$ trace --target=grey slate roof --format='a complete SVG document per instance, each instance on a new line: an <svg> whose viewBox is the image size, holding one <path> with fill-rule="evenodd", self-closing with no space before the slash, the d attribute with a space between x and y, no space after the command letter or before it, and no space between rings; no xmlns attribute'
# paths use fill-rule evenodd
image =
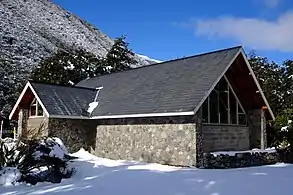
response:
<svg viewBox="0 0 293 195"><path fill-rule="evenodd" d="M112 74L93 78L79 82L77 86L92 88L103 87L99 94L99 105L93 112L92 116L122 115L135 114L167 113L192 111L198 106L205 95L217 80L235 56L241 50L241 46L208 53L176 60L169 61L149 66ZM73 104L75 99L71 97L69 98L63 97L62 100L71 105ZM53 111L65 113L63 109L59 109L60 105L58 106L58 110ZM62 104L59 100L56 104ZM70 110L67 114L73 114ZM50 109L55 109L52 105Z"/></svg>
<svg viewBox="0 0 293 195"><path fill-rule="evenodd" d="M51 115L58 115L79 116L83 116L87 114L86 110L87 110L89 103L93 101L97 90L88 88L78 87L69 87L67 86L55 85L38 83L30 82L33 88L49 113Z"/></svg>

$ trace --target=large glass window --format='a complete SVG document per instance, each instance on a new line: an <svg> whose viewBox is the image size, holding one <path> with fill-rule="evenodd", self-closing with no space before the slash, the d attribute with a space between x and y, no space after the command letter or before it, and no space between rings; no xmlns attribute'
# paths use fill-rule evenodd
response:
<svg viewBox="0 0 293 195"><path fill-rule="evenodd" d="M35 99L34 99L31 104L30 107L29 112L29 116L33 117L38 116L43 116L44 114L44 112L41 106L37 100Z"/></svg>
<svg viewBox="0 0 293 195"><path fill-rule="evenodd" d="M203 112L203 122L205 123L224 124L237 124L246 125L246 115L243 108L240 103L233 90L225 78L222 78L217 85L212 91L209 96L205 101L202 106Z"/></svg>
<svg viewBox="0 0 293 195"><path fill-rule="evenodd" d="M229 97L230 105L229 103L230 109L230 119L231 117L230 123L233 124L237 124L237 109L238 103L233 93L231 93L231 90L229 90L230 94L229 92Z"/></svg>
<svg viewBox="0 0 293 195"><path fill-rule="evenodd" d="M218 92L215 90L213 90L210 95L209 100L210 107L209 112L208 114L210 119L209 122L212 123L216 123L219 119L219 102L218 104L219 99Z"/></svg>

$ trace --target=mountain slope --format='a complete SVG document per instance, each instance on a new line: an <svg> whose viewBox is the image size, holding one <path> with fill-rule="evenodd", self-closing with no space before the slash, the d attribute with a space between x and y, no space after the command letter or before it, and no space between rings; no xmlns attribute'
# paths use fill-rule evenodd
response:
<svg viewBox="0 0 293 195"><path fill-rule="evenodd" d="M50 56L60 48L69 51L81 48L100 56L104 56L111 47L114 42L112 39L93 26L48 0L0 0L0 116L7 117L20 92L20 88L24 85L30 73L38 64L43 59ZM149 58L136 55L135 57L138 63L132 66L139 66L148 65L156 62Z"/></svg>
<svg viewBox="0 0 293 195"><path fill-rule="evenodd" d="M59 48L61 48L69 51L75 48L82 48L99 56L104 56L113 43L112 39L88 23L60 7L47 0L0 0L0 57L11 59L20 66L26 69L33 69L39 61L44 58L49 56ZM136 55L138 66L147 65L154 62Z"/></svg>

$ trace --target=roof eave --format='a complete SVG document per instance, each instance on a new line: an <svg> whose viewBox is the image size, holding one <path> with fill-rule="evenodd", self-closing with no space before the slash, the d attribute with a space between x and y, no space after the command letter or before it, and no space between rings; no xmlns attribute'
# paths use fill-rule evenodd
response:
<svg viewBox="0 0 293 195"><path fill-rule="evenodd" d="M196 114L201 107L204 102L209 95L216 86L217 84L220 80L225 74L229 68L233 63L241 52L242 51L242 47L239 47L239 50L232 59L226 67L224 71L220 74L216 81L211 87L205 95L204 97L197 106L194 110L194 114L195 112Z"/></svg>
<svg viewBox="0 0 293 195"><path fill-rule="evenodd" d="M240 53L241 53L247 66L254 81L259 91L266 106L267 107L273 121L274 119L275 121L275 116L265 96L263 90L262 90L258 81L256 77L248 60L245 54L243 49L242 48Z"/></svg>
<svg viewBox="0 0 293 195"><path fill-rule="evenodd" d="M119 115L113 115L95 116L90 117L84 116L78 116L60 115L50 115L49 119L50 118L59 118L76 119L90 119L94 120L103 119L110 119L127 118L133 118L150 117L156 117L173 116L188 116L196 114L192 111L188 111L186 112L178 112L160 113L155 113L137 114Z"/></svg>
<svg viewBox="0 0 293 195"><path fill-rule="evenodd" d="M248 60L242 47L240 47L238 52L235 55L228 65L218 78L217 80L205 95L205 96L201 101L198 106L194 109L194 113L198 112L198 111L204 102L211 92L215 87L220 80L225 74L229 68L240 54L242 55L245 62L248 68L255 83L261 95L264 102L267 107L272 119L275 120L275 117L269 104L265 96L263 91L260 86L259 82L258 82L256 77Z"/></svg>
<svg viewBox="0 0 293 195"><path fill-rule="evenodd" d="M11 120L15 112L25 93L28 89L28 88L31 89L32 92L37 100L40 104L43 109L46 116L48 117L50 116L47 110L39 97L29 81L28 81L25 86L20 95L12 110L9 115L9 120Z"/></svg>

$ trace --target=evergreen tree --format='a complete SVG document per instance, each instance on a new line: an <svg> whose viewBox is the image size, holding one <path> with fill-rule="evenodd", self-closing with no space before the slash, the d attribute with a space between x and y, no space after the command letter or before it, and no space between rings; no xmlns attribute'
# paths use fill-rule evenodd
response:
<svg viewBox="0 0 293 195"><path fill-rule="evenodd" d="M285 60L283 63L283 67L284 65L286 72L285 70L284 77L284 105L286 109L290 109L289 108L293 109L293 60Z"/></svg>
<svg viewBox="0 0 293 195"><path fill-rule="evenodd" d="M269 128L267 129L269 145L274 146L281 144L284 140L283 131L282 133L281 128L287 125L288 120L292 120L293 112L293 100L292 96L293 92L292 85L293 87L293 61L289 60L284 61L282 65L279 65L273 62L270 62L267 58L263 57L258 57L252 52L249 57L249 61L263 90L274 113L276 117L274 123L269 122ZM286 139L291 141L292 137L290 133L290 136L286 135Z"/></svg>
<svg viewBox="0 0 293 195"><path fill-rule="evenodd" d="M125 42L125 36L121 36L115 40L113 45L107 54L105 58L97 58L94 54L87 52L83 50L73 51L72 53L62 50L58 50L56 54L42 61L36 69L32 72L31 79L37 82L51 83L67 85L73 85L82 80L90 77L102 75L125 70L130 69L133 64L137 63L133 56L135 55L128 47L128 43Z"/></svg>
<svg viewBox="0 0 293 195"><path fill-rule="evenodd" d="M95 76L95 74L97 67L101 66L101 60L94 55L90 53L86 52L82 50L76 51L72 53L62 50L58 50L56 54L46 59L40 63L38 67L34 70L31 76L32 80L38 82L51 83L67 85L72 85L84 79ZM98 73L103 74L104 69L100 68Z"/></svg>
<svg viewBox="0 0 293 195"><path fill-rule="evenodd" d="M284 108L285 99L284 97L286 89L285 88L285 80L284 73L285 75L285 70L284 66L280 66L274 62L270 62L267 58L263 57L259 57L257 56L253 53L252 52L249 56L249 62L251 65L258 80L273 111L275 113L281 112L285 107Z"/></svg>
<svg viewBox="0 0 293 195"><path fill-rule="evenodd" d="M132 51L132 50L128 48L128 44L129 43L125 42L126 36L122 35L124 36L119 37L115 40L113 45L109 52L107 53L105 61L105 66L107 69L108 73L111 73L131 69L131 65L133 65L137 63L137 62L134 57L135 55Z"/></svg>

